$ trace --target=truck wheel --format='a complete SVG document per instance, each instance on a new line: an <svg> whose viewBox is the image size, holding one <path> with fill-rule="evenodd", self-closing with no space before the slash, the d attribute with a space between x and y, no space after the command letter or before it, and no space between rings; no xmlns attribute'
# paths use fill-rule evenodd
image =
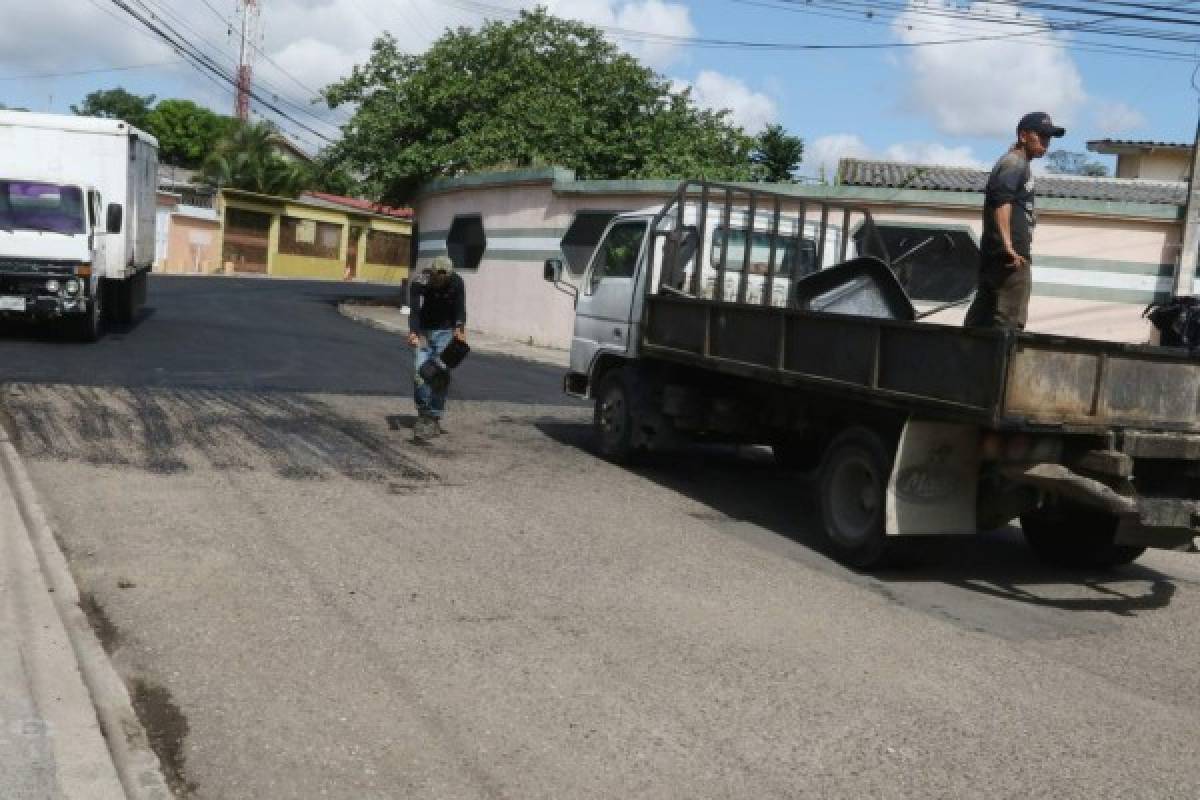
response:
<svg viewBox="0 0 1200 800"><path fill-rule="evenodd" d="M820 506L825 532L838 559L857 568L870 568L882 564L886 559L888 544L886 532L886 498L893 457L881 437L870 429L855 426L838 435L829 446L821 466L820 479Z"/></svg>
<svg viewBox="0 0 1200 800"><path fill-rule="evenodd" d="M83 315L72 320L76 338L86 342L96 342L103 336L104 328L104 305L102 299L104 294L103 285L98 283L93 296L89 298L88 309Z"/></svg>
<svg viewBox="0 0 1200 800"><path fill-rule="evenodd" d="M145 272L119 281L113 281L108 284L112 287L109 305L109 312L113 321L121 325L130 325L135 318L138 306L139 290L138 281L144 281Z"/></svg>
<svg viewBox="0 0 1200 800"><path fill-rule="evenodd" d="M623 370L614 370L604 377L596 398L594 416L594 425L599 453L605 458L616 463L628 463L634 454L633 435L635 420L631 403L632 399Z"/></svg>
<svg viewBox="0 0 1200 800"><path fill-rule="evenodd" d="M1057 566L1081 568L1100 568L1124 565L1133 562L1145 552L1145 547L1118 544L1114 541L1119 521L1116 516L1075 506L1065 505L1050 509L1042 509L1022 515L1020 519L1025 539L1037 556L1047 563Z"/></svg>

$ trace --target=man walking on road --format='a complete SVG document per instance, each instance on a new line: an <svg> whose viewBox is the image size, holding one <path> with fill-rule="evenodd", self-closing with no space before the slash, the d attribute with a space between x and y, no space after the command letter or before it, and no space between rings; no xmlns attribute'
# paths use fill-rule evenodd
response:
<svg viewBox="0 0 1200 800"><path fill-rule="evenodd" d="M964 322L967 327L994 327L1021 330L1025 327L1032 288L1032 263L1031 248L1036 219L1031 161L1046 154L1051 138L1065 135L1065 130L1053 124L1049 115L1042 111L1024 115L1017 127L1018 140L995 165L988 179L983 216L983 234L981 244L981 260L978 289Z"/></svg>
<svg viewBox="0 0 1200 800"><path fill-rule="evenodd" d="M447 256L436 256L429 268L415 276L410 288L409 345L414 348L414 398L418 416L414 429L414 438L421 441L445 432L441 423L444 414L449 384L448 372L431 380L425 380L421 374L421 367L427 362L439 356L454 338L465 342L465 324L466 318L465 287L461 277L454 272L453 262Z"/></svg>

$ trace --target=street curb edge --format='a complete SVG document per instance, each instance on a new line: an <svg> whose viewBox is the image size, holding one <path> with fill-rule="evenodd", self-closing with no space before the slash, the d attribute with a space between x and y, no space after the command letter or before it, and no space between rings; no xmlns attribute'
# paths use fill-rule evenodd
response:
<svg viewBox="0 0 1200 800"><path fill-rule="evenodd" d="M135 711L128 691L92 628L80 605L80 595L64 554L57 544L35 490L16 449L6 433L0 428L0 479L5 479L10 487L46 583L53 593L56 610L65 629L123 789L129 800L170 800L174 797L163 774L159 759L150 746L148 736Z"/></svg>

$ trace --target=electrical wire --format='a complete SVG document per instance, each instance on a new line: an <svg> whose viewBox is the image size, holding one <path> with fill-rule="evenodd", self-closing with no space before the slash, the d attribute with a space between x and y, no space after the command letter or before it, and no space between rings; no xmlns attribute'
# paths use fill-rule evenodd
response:
<svg viewBox="0 0 1200 800"><path fill-rule="evenodd" d="M139 22L165 43L178 50L193 67L203 72L211 74L220 80L234 87L238 85L237 78L226 71L206 53L190 44L170 25L160 20L156 21L147 17L124 0L109 0L118 8ZM334 140L303 122L264 98L251 87L250 97L261 106L331 145Z"/></svg>
<svg viewBox="0 0 1200 800"><path fill-rule="evenodd" d="M182 63L179 59L168 61L116 67L99 68L62 72L0 76L0 81L23 80L29 80L108 73L159 67Z"/></svg>

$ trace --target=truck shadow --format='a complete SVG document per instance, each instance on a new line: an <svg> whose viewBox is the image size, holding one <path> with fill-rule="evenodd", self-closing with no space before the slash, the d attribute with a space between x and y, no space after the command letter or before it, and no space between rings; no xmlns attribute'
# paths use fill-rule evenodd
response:
<svg viewBox="0 0 1200 800"><path fill-rule="evenodd" d="M70 345L79 346L83 345L70 328L47 322L32 322L9 320L1 320L0 325L0 340L7 341ZM142 307L131 323L118 323L110 320L105 322L105 332L100 341L111 339L118 341L135 332L156 313L155 307Z"/></svg>
<svg viewBox="0 0 1200 800"><path fill-rule="evenodd" d="M938 607L920 587L925 584L942 584L985 598L1065 611L1098 612L1123 616L1167 607L1177 590L1173 577L1139 564L1104 570L1072 570L1049 566L1036 559L1016 525L973 536L929 537L901 541L891 567L864 573L841 565L830 556L820 524L814 475L781 469L766 448L690 444L672 452L644 454L630 470L711 510L692 514L698 522L867 588L901 604ZM537 422L539 431L556 441L594 455L592 431L586 423Z"/></svg>

